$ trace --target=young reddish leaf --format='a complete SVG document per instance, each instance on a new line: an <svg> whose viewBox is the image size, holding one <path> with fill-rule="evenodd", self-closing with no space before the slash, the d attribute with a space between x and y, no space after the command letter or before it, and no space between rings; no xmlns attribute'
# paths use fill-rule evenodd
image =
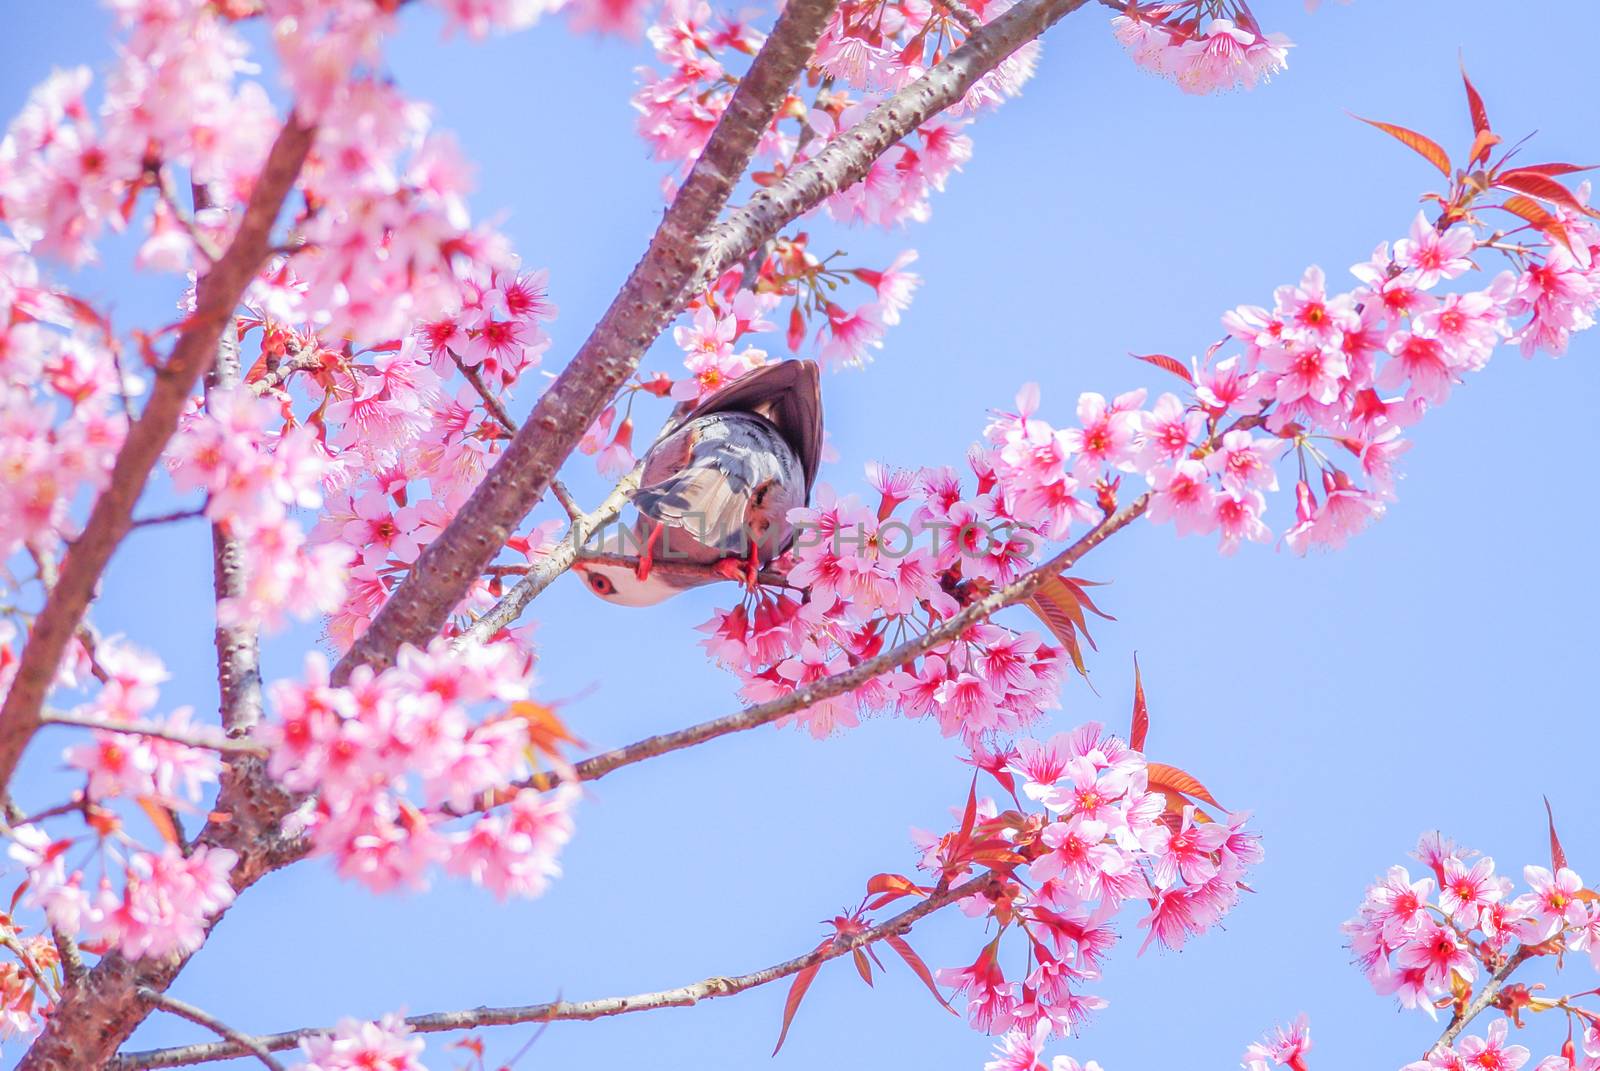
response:
<svg viewBox="0 0 1600 1071"><path fill-rule="evenodd" d="M800 971L795 977L786 999L781 1031L772 1055L776 1055L781 1049L798 1008L812 982L820 969L820 964L815 964Z"/></svg>
<svg viewBox="0 0 1600 1071"><path fill-rule="evenodd" d="M1136 751L1143 751L1149 728L1149 715L1145 693L1142 686L1142 676L1136 652L1134 657L1136 676L1132 720L1129 741L1129 746Z"/></svg>
<svg viewBox="0 0 1600 1071"><path fill-rule="evenodd" d="M1176 359L1164 354L1139 354L1129 353L1134 359L1147 363L1170 373L1182 379L1192 386L1194 382L1192 374L1189 368Z"/></svg>
<svg viewBox="0 0 1600 1071"><path fill-rule="evenodd" d="M1465 88L1474 129L1479 134L1489 130L1490 125L1483 100L1468 76L1463 61L1460 69Z"/></svg>
<svg viewBox="0 0 1600 1071"><path fill-rule="evenodd" d="M865 905L871 910L877 910L902 897L909 895L925 895L925 890L902 875L892 874L879 874L868 880L867 887L868 895L879 894Z"/></svg>
<svg viewBox="0 0 1600 1071"><path fill-rule="evenodd" d="M1389 134L1433 164L1448 179L1452 171L1452 166L1448 155L1442 147L1430 139L1414 131L1396 125L1355 116L1359 120L1375 127Z"/></svg>
<svg viewBox="0 0 1600 1071"><path fill-rule="evenodd" d="M1083 589L1087 586L1102 586L1104 582L1098 582L1085 580L1068 576L1058 577L1062 583L1072 588L1079 604L1101 618L1110 621L1116 621L1115 617L1105 612L1098 607Z"/></svg>
<svg viewBox="0 0 1600 1071"><path fill-rule="evenodd" d="M1493 147L1501 143L1503 139L1498 135L1489 130L1483 130L1476 135L1468 158L1468 168L1483 162L1487 162Z"/></svg>
<svg viewBox="0 0 1600 1071"><path fill-rule="evenodd" d="M1551 871L1557 871L1567 866L1567 859L1566 854L1559 840L1554 822L1553 810L1547 796L1543 798L1547 812L1551 855Z"/></svg>
<svg viewBox="0 0 1600 1071"><path fill-rule="evenodd" d="M1526 165L1513 169L1513 172L1522 172L1550 176L1554 176L1577 173L1595 169L1596 165L1577 165L1559 162L1542 164Z"/></svg>
<svg viewBox="0 0 1600 1071"><path fill-rule="evenodd" d="M1581 203L1573 193L1555 179L1521 169L1516 169L1501 174L1495 181L1496 185L1561 205L1574 211L1596 216L1594 211Z"/></svg>
<svg viewBox="0 0 1600 1071"><path fill-rule="evenodd" d="M1499 207L1520 217L1565 246L1571 251L1572 247L1564 226L1549 212L1532 199L1519 194L1508 197Z"/></svg>
<svg viewBox="0 0 1600 1071"><path fill-rule="evenodd" d="M171 815L163 803L154 798L147 796L141 796L136 798L138 805L150 819L164 841L175 846L182 846L183 840Z"/></svg>
<svg viewBox="0 0 1600 1071"><path fill-rule="evenodd" d="M974 774L957 839L960 843L968 840L975 826L976 819L977 803L975 791L976 787L977 773Z"/></svg>
<svg viewBox="0 0 1600 1071"><path fill-rule="evenodd" d="M1221 810L1225 810L1199 781L1185 771L1167 764L1151 762L1147 764L1148 781L1149 787L1156 790L1176 792L1207 803Z"/></svg>
<svg viewBox="0 0 1600 1071"><path fill-rule="evenodd" d="M953 1014L957 1014L955 1010L940 993L931 972L925 963L909 944L903 936L891 934L883 938L908 965L944 1008Z"/></svg>
<svg viewBox="0 0 1600 1071"><path fill-rule="evenodd" d="M852 956L859 973L869 987L873 986L871 967L861 947L853 950Z"/></svg>
<svg viewBox="0 0 1600 1071"><path fill-rule="evenodd" d="M1051 576L1043 581L1027 604L1054 633L1058 628L1068 632L1081 632L1093 648L1093 641L1086 632L1086 623L1078 591L1057 576Z"/></svg>

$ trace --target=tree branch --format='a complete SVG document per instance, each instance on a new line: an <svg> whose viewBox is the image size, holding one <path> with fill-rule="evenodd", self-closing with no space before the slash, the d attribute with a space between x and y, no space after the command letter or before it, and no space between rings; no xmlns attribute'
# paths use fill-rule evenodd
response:
<svg viewBox="0 0 1600 1071"><path fill-rule="evenodd" d="M936 890L926 898L896 916L853 935L842 936L803 955L751 973L730 977L711 977L687 986L641 994L581 1002L559 1001L516 1007L487 1007L414 1016L405 1020L417 1034L536 1022L588 1020L662 1008L691 1006L703 1000L725 997L785 978L883 939L906 932L915 922L947 905L981 892L995 879L986 871L956 886ZM106 1071L134 1071L190 1065L236 1057L246 1052L241 1043L248 1042L274 1052L294 1047L304 1038L332 1032L330 1027L301 1029L222 1042L122 1054L106 1064Z"/></svg>
<svg viewBox="0 0 1600 1071"><path fill-rule="evenodd" d="M572 567L579 557L583 546L593 533L616 518L627 504L633 491L637 488L642 469L637 467L622 479L596 509L574 521L564 539L531 564L527 574L469 627L458 642L462 644L484 642L516 620L524 608L558 577Z"/></svg>
<svg viewBox="0 0 1600 1071"><path fill-rule="evenodd" d="M198 1008L185 1002L142 986L137 992L141 999L210 1030L237 1047L237 1055L254 1055L272 1071L284 1071L283 1065L270 1055L270 1051L253 1039Z"/></svg>
<svg viewBox="0 0 1600 1071"><path fill-rule="evenodd" d="M1024 0L970 35L962 45L924 75L874 108L862 121L827 144L816 156L787 173L782 179L755 192L747 203L706 236L708 251L702 278L713 278L751 254L786 225L829 197L863 179L877 158L913 130L963 98L973 84L1021 47L1066 15L1082 6L1088 0Z"/></svg>
<svg viewBox="0 0 1600 1071"><path fill-rule="evenodd" d="M268 754L266 747L252 740L176 730L158 722L136 721L117 721L64 711L47 709L41 713L41 724L79 727L102 731L146 736L170 741L194 748L216 751L225 755L249 755L264 757Z"/></svg>
<svg viewBox="0 0 1600 1071"><path fill-rule="evenodd" d="M451 349L450 355L457 368L478 394L490 414L503 429L513 434L518 430L518 426L498 397L493 394L477 367L468 365Z"/></svg>
<svg viewBox="0 0 1600 1071"><path fill-rule="evenodd" d="M277 135L254 186L234 240L197 286L196 311L188 318L166 364L157 372L147 405L119 451L109 483L96 500L82 534L68 550L60 577L31 633L0 715L0 786L8 783L27 741L39 726L43 702L70 637L74 634L110 556L128 530L132 509L171 435L192 388L211 361L242 294L268 254L271 229L309 153L316 130L291 114ZM79 982L68 988L17 1067L17 1071L36 1071L99 1066L144 1017L145 1011L134 993L139 984L162 990L187 958L131 961L112 951ZM231 877L236 889L252 883L260 873L242 864Z"/></svg>
<svg viewBox="0 0 1600 1071"><path fill-rule="evenodd" d="M243 540L231 533L224 524L211 524L213 555L213 591L219 612L213 635L216 652L220 723L230 740L246 736L262 717L263 703L258 630L250 625L222 625L220 608L225 600L244 597L248 578L247 550ZM206 378L205 391L208 408L215 393L237 389L243 377L237 319L232 316L218 341L215 363ZM253 745L245 749L226 749L229 756L219 787L215 810L232 813L239 810L247 794L240 791L239 779L257 776L256 765L248 761L247 755L265 756L265 749ZM214 205L209 191L201 184L193 185L193 198L197 213Z"/></svg>
<svg viewBox="0 0 1600 1071"><path fill-rule="evenodd" d="M703 265L701 238L716 220L796 78L800 75L837 0L790 0L744 77L640 260L602 318L442 534L428 545L404 580L335 669L334 681L341 684L356 665L388 666L402 643L426 644L487 565L547 490L551 479L622 383L636 368L644 352L687 299Z"/></svg>
<svg viewBox="0 0 1600 1071"><path fill-rule="evenodd" d="M176 430L180 414L197 380L213 360L218 342L244 290L264 261L271 229L309 151L314 130L291 115L280 130L252 192L246 213L230 246L197 286L196 311L189 317L166 363L157 371L148 403L118 452L107 486L97 497L81 534L71 545L61 565L61 575L31 629L12 684L0 710L0 788L8 785L26 744L40 724L40 711L70 639L76 632L111 555L129 530L132 511L161 453Z"/></svg>

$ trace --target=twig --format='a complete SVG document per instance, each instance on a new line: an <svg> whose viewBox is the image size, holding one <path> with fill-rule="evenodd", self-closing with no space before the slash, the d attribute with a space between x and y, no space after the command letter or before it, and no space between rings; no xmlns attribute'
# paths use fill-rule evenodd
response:
<svg viewBox="0 0 1600 1071"><path fill-rule="evenodd" d="M1520 947L1496 972L1492 974L1477 995L1465 1009L1453 1019L1431 1051L1452 1045L1474 1018L1488 1008L1498 996L1507 978L1524 962L1535 954L1526 947Z"/></svg>
<svg viewBox="0 0 1600 1071"><path fill-rule="evenodd" d="M0 937L0 945L11 951L17 958L38 987L42 990L48 1001L53 1003L58 997L54 989L34 958L19 939L13 936Z"/></svg>
<svg viewBox="0 0 1600 1071"><path fill-rule="evenodd" d="M64 711L46 709L40 718L44 725L70 726L117 733L125 733L162 739L199 749L211 750L224 754L252 755L264 758L269 752L264 745L248 739L232 738L204 733L190 733L168 727L158 722L136 721L117 721Z"/></svg>
<svg viewBox="0 0 1600 1071"><path fill-rule="evenodd" d="M952 16L969 32L976 32L983 24L981 18L962 0L939 0L940 4L948 10Z"/></svg>
<svg viewBox="0 0 1600 1071"><path fill-rule="evenodd" d="M246 594L249 576L248 548L244 540L222 523L211 524L214 604L218 607L213 633L217 670L219 719L224 732L230 740L247 736L261 718L263 709L259 630L251 624L224 624L221 608L226 601L242 598ZM231 752L219 787L216 810L228 813L247 829L261 826L251 805L251 783L258 772L247 757L262 752ZM236 317L228 325L218 341L216 358L205 384L206 403L209 408L217 394L238 388L244 376ZM192 187L196 211L212 207L211 193L201 184Z"/></svg>
<svg viewBox="0 0 1600 1071"><path fill-rule="evenodd" d="M898 915L855 934L840 937L805 954L755 972L731 977L713 977L682 987L635 995L580 1002L559 1001L515 1007L486 1007L408 1017L405 1021L417 1034L536 1022L596 1019L663 1008L692 1006L701 1001L733 995L795 974L891 936L902 934L920 919L949 904L982 892L995 878L986 871L961 884L936 891ZM333 1029L324 1026L249 1037L230 1042L201 1044L122 1054L107 1063L107 1071L132 1071L183 1066L240 1056L245 1041L273 1052L291 1048L305 1038L328 1033Z"/></svg>
<svg viewBox="0 0 1600 1071"><path fill-rule="evenodd" d="M129 523L130 528L140 528L200 518L205 516L205 507L198 507L172 511L167 513L132 519Z"/></svg>
<svg viewBox="0 0 1600 1071"><path fill-rule="evenodd" d="M638 485L641 469L637 467L621 480L594 511L581 517L571 525L567 537L530 565L525 576L467 629L458 643L484 642L517 619L524 608L558 577L567 571L576 561L584 544L594 532L617 517Z"/></svg>
<svg viewBox="0 0 1600 1071"><path fill-rule="evenodd" d="M248 384L257 397L277 387L295 372L316 369L322 365L321 351L313 350L309 352L303 351L295 355L289 360L279 364L276 368Z"/></svg>
<svg viewBox="0 0 1600 1071"><path fill-rule="evenodd" d="M185 1002L146 987L138 987L137 994L140 999L208 1029L236 1046L235 1053L239 1055L253 1054L272 1071L284 1071L283 1065L272 1056L269 1049L247 1035L231 1027L198 1008Z"/></svg>
<svg viewBox="0 0 1600 1071"><path fill-rule="evenodd" d="M449 350L451 357L457 368L477 392L484 403L487 410L504 429L513 434L517 431L518 425L506 409L500 399L492 393L477 367L467 365L453 350Z"/></svg>
<svg viewBox="0 0 1600 1071"><path fill-rule="evenodd" d="M576 522L583 516L583 511L561 479L552 478L550 482L550 489L567 514L571 521Z"/></svg>
<svg viewBox="0 0 1600 1071"><path fill-rule="evenodd" d="M52 927L51 935L59 956L66 982L70 985L76 985L86 976L87 970L78 946L74 938L58 927Z"/></svg>

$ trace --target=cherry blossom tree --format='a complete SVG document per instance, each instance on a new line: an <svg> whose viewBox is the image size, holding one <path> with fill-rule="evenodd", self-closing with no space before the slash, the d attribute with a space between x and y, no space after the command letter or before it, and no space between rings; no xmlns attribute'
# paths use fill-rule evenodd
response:
<svg viewBox="0 0 1600 1071"><path fill-rule="evenodd" d="M589 755L534 679L530 605L566 572L617 557L595 540L625 512L658 423L787 353L843 369L867 364L916 296L915 251L870 266L825 253L857 227L915 226L972 154L985 116L1022 90L1056 21L1101 18L1139 66L1192 94L1257 88L1287 68L1290 44L1240 0L793 0L767 19L693 1L574 0L563 7L575 31L645 34L657 57L633 96L639 133L660 165L666 209L641 258L577 352L551 359L549 280L467 210L468 169L452 140L384 71L384 41L412 12L399 0L110 0L121 34L110 70L62 69L37 88L0 140L0 487L6 616L0 620L0 786L24 761L65 763L77 786L67 799L5 798L4 826L18 890L0 933L0 1030L28 1069L177 1067L245 1056L279 1069L422 1068L423 1034L629 1014L786 985L780 1048L818 971L846 956L864 979L898 963L996 1044L991 1071L1080 1068L1057 1048L1105 1003L1094 991L1120 934L1173 949L1212 930L1236 907L1264 850L1245 813L1226 810L1195 772L1145 756L1151 717L1138 673L1128 726L1049 726L1047 714L1093 658L1092 622L1106 613L1076 566L1108 538L1145 522L1214 541L1223 555L1274 542L1291 553L1340 548L1385 514L1412 430L1504 347L1559 357L1600 307L1600 233L1582 169L1503 142L1470 79L1462 149L1386 121L1370 122L1440 172L1418 213L1345 277L1316 267L1221 316L1222 336L1130 367L1159 385L1064 403L1018 383L1014 411L974 415L968 456L831 478L792 518L808 534L703 625L706 655L728 670L745 706L730 714ZM557 879L585 782L771 723L822 737L895 713L959 742L972 769L970 790L915 858L888 861L818 945L770 967L635 995L414 1014L254 1034L166 993L232 903L267 874L317 858L378 896L463 879L504 898L537 896ZM1528 865L1521 886L1435 834L1421 841L1422 878L1397 865L1371 887L1348 928L1351 952L1378 991L1446 1022L1417 1068L1520 1068L1532 1055L1507 1035L1526 1013L1560 1012L1569 1037L1538 1071L1600 1067L1595 988L1557 992L1513 977L1532 960L1600 966L1600 898L1569 867L1550 817L1551 866ZM134 637L101 634L93 621L98 586L130 532L204 518L212 531L217 715L164 704L165 667ZM180 312L168 323L126 324L74 291L73 276L122 231L138 235L137 269L168 279ZM524 30L562 5L535 0L427 0L471 37ZM907 937L915 922L953 905L973 919L971 962L929 966ZM264 671L260 639L296 620L324 622L327 642L297 665ZM1245 1067L1307 1067L1311 1027L1300 1019L1248 1046ZM122 1043L155 1013L188 1018L211 1040L135 1053ZM587 508L559 476L592 465L615 487ZM46 724L75 728L65 751L28 746ZM682 364L645 369L645 351L666 334ZM153 483L192 505L168 514L146 508Z"/></svg>

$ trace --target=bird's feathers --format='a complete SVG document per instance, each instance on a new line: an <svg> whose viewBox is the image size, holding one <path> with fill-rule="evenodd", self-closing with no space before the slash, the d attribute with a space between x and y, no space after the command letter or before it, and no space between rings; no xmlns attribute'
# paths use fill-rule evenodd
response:
<svg viewBox="0 0 1600 1071"><path fill-rule="evenodd" d="M780 526L761 556L769 560L787 546L790 533L786 516L788 508L802 503L800 463L790 445L767 418L743 411L723 411L697 416L661 444L665 447L673 437L682 436L690 443L687 464L667 465L655 480L648 460L641 488L634 494L634 503L643 517L683 534L672 538L672 550L696 559L706 556L694 552L702 547L712 560L745 550L748 524L751 536L759 540L774 523Z"/></svg>
<svg viewBox="0 0 1600 1071"><path fill-rule="evenodd" d="M819 469L823 435L819 366L811 360L793 360L775 363L755 369L708 397L688 413L679 423L680 428L705 415L739 410L756 413L769 419L798 457L804 473L805 498L808 502Z"/></svg>

